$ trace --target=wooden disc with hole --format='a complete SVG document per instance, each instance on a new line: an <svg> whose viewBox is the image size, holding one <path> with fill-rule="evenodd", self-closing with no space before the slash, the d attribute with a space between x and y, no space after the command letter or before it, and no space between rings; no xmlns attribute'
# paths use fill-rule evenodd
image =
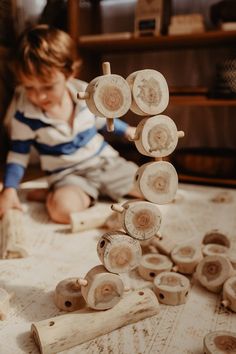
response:
<svg viewBox="0 0 236 354"><path fill-rule="evenodd" d="M236 333L228 331L215 331L207 334L204 338L203 344L204 346L204 354L235 354L236 352Z"/></svg>
<svg viewBox="0 0 236 354"><path fill-rule="evenodd" d="M176 125L172 119L165 115L157 115L157 116L146 118L140 121L136 129L136 134L138 138L135 142L136 147L139 152L144 155L154 157L164 157L170 155L175 149L177 145L178 141L178 133Z"/></svg>
<svg viewBox="0 0 236 354"><path fill-rule="evenodd" d="M159 161L157 162L153 162L147 163L141 166L136 173L135 182L141 193L146 200L153 203L158 204L163 204L170 203L174 199L178 186L178 176L176 171L174 167L171 163L164 161Z"/></svg>
<svg viewBox="0 0 236 354"><path fill-rule="evenodd" d="M142 256L140 263L138 267L138 271L141 277L146 280L150 281L154 281L155 276L162 272L166 271L170 271L173 265L171 261L167 256L159 254L147 254Z"/></svg>
<svg viewBox="0 0 236 354"><path fill-rule="evenodd" d="M204 256L215 255L220 255L225 256L227 257L229 253L229 248L225 246L218 244L210 243L205 245L204 245L202 249L202 252Z"/></svg>
<svg viewBox="0 0 236 354"><path fill-rule="evenodd" d="M141 116L146 116L146 113L145 113L139 108L134 99L132 99L131 106L130 105L130 110L134 113ZM126 79L127 83L129 84L130 90L132 93L133 91L133 87L134 81L138 72L138 71L131 73Z"/></svg>
<svg viewBox="0 0 236 354"><path fill-rule="evenodd" d="M206 288L210 291L216 293L220 292L222 290L224 282L233 274L233 268L230 262L226 257L219 255L215 255L211 256L207 256L202 259L198 265L196 269L196 276L201 285Z"/></svg>
<svg viewBox="0 0 236 354"><path fill-rule="evenodd" d="M109 273L102 265L98 265L93 268L86 274L85 278L88 282L87 286L81 286L81 292L86 302L89 307L98 310L105 310L114 307L120 300L123 294L124 288L123 282L118 274Z"/></svg>
<svg viewBox="0 0 236 354"><path fill-rule="evenodd" d="M161 224L161 212L157 206L145 201L130 201L123 204L124 209L121 215L122 225L125 231L132 237L141 241L149 239L157 234Z"/></svg>
<svg viewBox="0 0 236 354"><path fill-rule="evenodd" d="M190 282L186 276L177 273L169 272L162 272L154 278L154 291L156 294L159 301L164 304L171 305L180 305L186 302L190 287Z"/></svg>
<svg viewBox="0 0 236 354"><path fill-rule="evenodd" d="M57 307L62 310L67 311L69 312L78 310L82 308L86 305L85 301L81 293L81 286L79 282L79 278L75 278L71 277L63 280L57 284L54 295L54 301Z"/></svg>
<svg viewBox="0 0 236 354"><path fill-rule="evenodd" d="M191 274L195 271L196 267L203 257L202 254L200 247L194 245L188 244L182 244L184 245L179 245L174 248L171 253L171 257L174 263L175 263L175 268L174 266L173 270L184 274Z"/></svg>
<svg viewBox="0 0 236 354"><path fill-rule="evenodd" d="M226 280L226 281L223 286L223 299L222 304L226 307L230 309L234 312L236 312L236 275L235 275Z"/></svg>
<svg viewBox="0 0 236 354"><path fill-rule="evenodd" d="M211 232L206 233L204 237L203 238L202 243L205 244L213 244L211 243L222 245L226 247L230 248L230 241L229 237L225 234L216 229L214 230L209 231Z"/></svg>
<svg viewBox="0 0 236 354"><path fill-rule="evenodd" d="M110 272L115 273L124 273L128 272L137 267L140 261L142 254L141 247L139 241L131 237L123 232L116 231L112 231L105 234L101 237L97 245L97 251L99 258L103 264L106 269Z"/></svg>

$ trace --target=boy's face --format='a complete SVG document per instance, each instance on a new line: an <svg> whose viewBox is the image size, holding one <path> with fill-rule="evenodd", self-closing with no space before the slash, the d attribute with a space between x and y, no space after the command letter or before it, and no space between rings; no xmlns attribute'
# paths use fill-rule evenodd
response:
<svg viewBox="0 0 236 354"><path fill-rule="evenodd" d="M21 75L21 82L25 89L28 99L36 106L40 108L44 111L48 111L53 107L61 104L64 95L66 91L66 85L67 79L63 73L58 70L54 70L48 78L42 78L35 76L28 77Z"/></svg>

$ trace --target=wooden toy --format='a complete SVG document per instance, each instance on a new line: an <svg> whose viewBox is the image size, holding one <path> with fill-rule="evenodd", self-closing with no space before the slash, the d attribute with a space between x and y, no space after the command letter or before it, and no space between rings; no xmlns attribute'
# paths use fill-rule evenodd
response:
<svg viewBox="0 0 236 354"><path fill-rule="evenodd" d="M225 281L234 274L233 268L230 262L226 257L219 255L213 255L211 256L207 256L203 258L197 266L196 271L196 277L203 287L204 287L210 291L216 293L220 292L222 289Z"/></svg>
<svg viewBox="0 0 236 354"><path fill-rule="evenodd" d="M142 256L140 263L138 267L138 271L141 277L146 280L153 281L156 275L157 275L162 272L166 271L170 271L173 265L171 261L167 256L159 254L147 254Z"/></svg>
<svg viewBox="0 0 236 354"><path fill-rule="evenodd" d="M222 245L226 247L230 248L230 244L231 244L229 237L225 234L216 229L206 233L203 238L202 243L205 244L217 244Z"/></svg>
<svg viewBox="0 0 236 354"><path fill-rule="evenodd" d="M186 243L188 244L185 244L179 245L174 248L171 253L171 257L175 265L172 269L174 271L186 274L190 274L194 273L196 267L203 257L202 254L200 247L190 244Z"/></svg>
<svg viewBox="0 0 236 354"><path fill-rule="evenodd" d="M139 241L134 239L123 232L119 231L112 231L104 234L100 239L97 245L97 252L100 260L108 271L114 273L123 273L128 272L137 267L140 261L142 254L141 247Z"/></svg>
<svg viewBox="0 0 236 354"><path fill-rule="evenodd" d="M12 298L13 294L9 294L5 289L1 288L0 289L0 320L5 320L9 311L10 307L10 299Z"/></svg>
<svg viewBox="0 0 236 354"><path fill-rule="evenodd" d="M144 155L149 156L156 158L164 157L169 155L173 152L177 145L178 139L184 136L184 131L178 131L176 125L172 119L165 115L158 115L149 118L145 118L140 121L136 129L135 136L132 140L134 141L137 149L140 153Z"/></svg>
<svg viewBox="0 0 236 354"><path fill-rule="evenodd" d="M159 237L154 237L150 239L150 241L149 245L153 251L156 250L154 253L159 252L165 255L170 256L170 255L172 251L175 248L176 244L172 241L173 240L165 235L161 235L160 232L157 236Z"/></svg>
<svg viewBox="0 0 236 354"><path fill-rule="evenodd" d="M159 208L151 203L144 201L137 200L126 202L122 205L114 204L110 207L116 212L120 213L121 224L124 230L132 237L141 241L149 239L157 234L161 224L161 214Z"/></svg>
<svg viewBox="0 0 236 354"><path fill-rule="evenodd" d="M57 307L62 310L67 311L69 312L78 310L84 307L85 307L85 301L81 293L81 279L79 278L72 277L63 280L57 284L54 295L54 301ZM87 284L87 282L85 283L82 280L82 284Z"/></svg>
<svg viewBox="0 0 236 354"><path fill-rule="evenodd" d="M138 168L135 178L135 182L140 191L144 198L150 202L158 204L163 204L170 203L174 199L178 186L178 177L175 169L171 163L164 161L160 161L154 162L147 163Z"/></svg>
<svg viewBox="0 0 236 354"><path fill-rule="evenodd" d="M27 256L28 254L25 247L25 242L26 230L24 226L23 216L23 212L16 209L10 209L3 215L1 223L0 246L0 258L6 259L7 258L22 258Z"/></svg>
<svg viewBox="0 0 236 354"><path fill-rule="evenodd" d="M164 304L171 305L180 305L186 302L190 287L190 282L186 276L177 273L169 272L162 272L154 278L154 291L156 294L159 301Z"/></svg>
<svg viewBox="0 0 236 354"><path fill-rule="evenodd" d="M203 344L204 348L204 354L232 354L236 353L236 333L228 331L215 331L207 334L204 338Z"/></svg>
<svg viewBox="0 0 236 354"><path fill-rule="evenodd" d="M230 309L234 312L236 312L236 275L235 275L226 280L226 281L223 286L223 296L222 305Z"/></svg>
<svg viewBox="0 0 236 354"><path fill-rule="evenodd" d="M224 256L228 256L229 252L229 248L225 246L218 244L211 243L204 245L202 249L202 252L204 256L215 255L219 254L220 255Z"/></svg>
<svg viewBox="0 0 236 354"><path fill-rule="evenodd" d="M32 334L41 354L50 354L59 352L93 339L97 337L108 333L118 328L138 321L148 317L153 316L159 313L159 304L153 291L149 289L142 289L144 290L133 291L119 301L113 308L103 311L76 312L54 317L49 319L33 323L31 327Z"/></svg>
<svg viewBox="0 0 236 354"><path fill-rule="evenodd" d="M169 102L169 91L168 86L166 80L163 75L159 72L155 70L149 69L137 71L129 75L126 79L129 85L130 89L132 93L132 102L130 107L131 111L138 115L145 116L156 115L163 112L166 108Z"/></svg>
<svg viewBox="0 0 236 354"><path fill-rule="evenodd" d="M104 62L102 66L103 68L103 75L95 78L91 81L87 87L86 92L78 92L78 98L85 99L89 109L95 116L106 117L107 119L107 127L108 131L114 131L114 124L113 119L116 118L121 117L126 114L130 107L131 103L131 93L127 81L119 75L111 74L110 62Z"/></svg>

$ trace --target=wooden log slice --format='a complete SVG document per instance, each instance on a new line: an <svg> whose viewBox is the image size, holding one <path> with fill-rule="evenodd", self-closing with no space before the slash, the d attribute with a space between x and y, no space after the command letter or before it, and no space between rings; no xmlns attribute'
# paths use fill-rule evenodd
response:
<svg viewBox="0 0 236 354"><path fill-rule="evenodd" d="M141 193L146 200L153 203L159 204L163 204L170 203L174 199L178 186L178 176L176 171L172 164L168 162L164 161L159 161L157 162L153 162L147 163L141 166L136 173L135 182Z"/></svg>
<svg viewBox="0 0 236 354"><path fill-rule="evenodd" d="M105 310L111 308L117 304L120 300L123 294L124 286L122 281L119 275L107 272L107 271L102 265L98 265L93 268L86 274L85 278L89 285L81 287L81 292L86 302L89 307L98 310Z"/></svg>
<svg viewBox="0 0 236 354"><path fill-rule="evenodd" d="M195 272L196 267L203 257L202 254L200 247L190 244L184 244L176 246L171 253L171 257L174 263L175 263L175 267L173 267L173 271L176 271L185 274L191 274Z"/></svg>
<svg viewBox="0 0 236 354"><path fill-rule="evenodd" d="M0 320L5 320L10 309L10 300L11 296L7 291L2 288L0 288Z"/></svg>
<svg viewBox="0 0 236 354"><path fill-rule="evenodd" d="M228 331L215 331L207 334L204 338L203 344L204 346L204 354L236 354L236 333Z"/></svg>
<svg viewBox="0 0 236 354"><path fill-rule="evenodd" d="M196 276L201 285L206 288L210 291L216 293L220 292L222 290L224 282L231 276L233 275L233 268L230 262L226 257L219 255L214 255L212 256L207 256L202 259L198 265L196 269Z"/></svg>
<svg viewBox="0 0 236 354"><path fill-rule="evenodd" d="M163 112L166 108L169 102L169 91L168 86L166 80L163 75L159 72L155 70L149 69L138 71L134 80L133 87L133 98L139 108L143 112L147 115L155 115Z"/></svg>
<svg viewBox="0 0 236 354"><path fill-rule="evenodd" d="M140 109L136 103L136 102L133 98L133 87L134 81L138 72L138 71L131 73L126 79L127 83L129 84L130 90L132 94L132 100L130 108L131 111L136 114L142 116L146 116L146 113L145 113Z"/></svg>
<svg viewBox="0 0 236 354"><path fill-rule="evenodd" d="M173 265L171 261L167 256L159 254L147 254L142 256L140 263L138 267L138 271L141 277L146 280L150 281L154 281L155 276L162 272L166 271L170 271Z"/></svg>
<svg viewBox="0 0 236 354"><path fill-rule="evenodd" d="M202 249L202 252L204 256L215 255L220 255L225 256L227 257L229 253L229 248L225 246L218 244L210 243L205 245L204 245Z"/></svg>
<svg viewBox="0 0 236 354"><path fill-rule="evenodd" d="M205 244L213 244L211 243L222 245L226 247L230 248L230 244L231 244L229 237L225 234L216 229L215 229L208 232L206 233L203 238L202 243Z"/></svg>
<svg viewBox="0 0 236 354"><path fill-rule="evenodd" d="M230 309L234 312L236 312L236 275L235 275L226 280L226 281L223 286L223 298L222 305Z"/></svg>
<svg viewBox="0 0 236 354"><path fill-rule="evenodd" d="M179 136L182 136L181 132L177 132L177 127L172 119L165 115L157 115L157 116L146 118L140 121L136 129L137 140L135 140L135 144L138 151L142 154L147 156L156 157L164 157L170 155L175 149L177 145Z"/></svg>
<svg viewBox="0 0 236 354"><path fill-rule="evenodd" d="M158 207L151 203L144 201L136 200L138 201L132 201L126 202L122 205L121 220L122 226L126 232L128 234L132 237L141 241L146 240L152 237L157 234L161 224L161 213Z"/></svg>
<svg viewBox="0 0 236 354"><path fill-rule="evenodd" d="M81 288L80 279L78 278L72 277L63 280L57 284L54 294L54 301L57 307L62 310L70 312L75 311L82 308L86 305L85 301L81 293Z"/></svg>
<svg viewBox="0 0 236 354"><path fill-rule="evenodd" d="M128 272L137 267L140 261L142 254L141 247L139 241L129 236L123 232L111 231L112 232L105 233L100 239L97 245L97 251L99 258L103 264L106 269L110 272L115 273L124 273Z"/></svg>
<svg viewBox="0 0 236 354"><path fill-rule="evenodd" d="M190 287L190 282L186 276L177 273L169 272L162 272L154 278L154 291L156 294L159 301L164 304L171 305L180 305L186 302Z"/></svg>

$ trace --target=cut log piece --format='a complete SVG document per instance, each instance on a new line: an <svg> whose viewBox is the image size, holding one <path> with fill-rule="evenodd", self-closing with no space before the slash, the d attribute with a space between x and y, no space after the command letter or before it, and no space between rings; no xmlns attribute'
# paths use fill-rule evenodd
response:
<svg viewBox="0 0 236 354"><path fill-rule="evenodd" d="M22 212L18 210L14 209L9 209L4 215L1 222L0 246L0 258L22 258L28 256L28 253L26 249L25 243L26 231L24 220L24 216Z"/></svg>
<svg viewBox="0 0 236 354"><path fill-rule="evenodd" d="M134 140L137 149L142 155L158 158L164 157L170 155L175 149L177 145L179 137L183 137L185 133L181 131L177 131L177 127L172 119L165 115L158 115L153 117L143 119L138 125L136 129Z"/></svg>
<svg viewBox="0 0 236 354"><path fill-rule="evenodd" d="M171 305L180 305L186 302L190 287L190 282L186 276L177 273L169 272L162 272L154 278L154 291L156 294L159 301L164 304Z"/></svg>
<svg viewBox="0 0 236 354"><path fill-rule="evenodd" d="M210 243L205 245L204 245L202 249L202 252L204 256L215 255L220 255L225 256L227 257L229 253L229 248L225 246L218 244Z"/></svg>
<svg viewBox="0 0 236 354"><path fill-rule="evenodd" d="M166 271L170 271L173 265L171 261L167 256L159 254L147 254L142 256L140 263L138 267L138 271L141 277L146 280L151 281L153 281L156 275L160 274L162 272Z"/></svg>
<svg viewBox="0 0 236 354"><path fill-rule="evenodd" d="M155 115L163 112L166 108L169 102L169 91L168 86L166 80L163 75L159 72L155 70L149 69L144 69L136 72L128 76L126 80L130 85L133 97L133 101L130 108L134 113L139 114L138 111L144 112L139 115Z"/></svg>
<svg viewBox="0 0 236 354"><path fill-rule="evenodd" d="M148 317L158 314L160 309L159 304L153 291L149 289L144 289L144 290L134 291L121 299L121 301L112 308L106 311L83 313L76 312L59 316L38 322L32 324L31 329L34 339L42 354L54 354L93 339L97 337L108 333L116 329L129 324L134 323Z"/></svg>
<svg viewBox="0 0 236 354"><path fill-rule="evenodd" d="M235 354L236 352L236 333L228 331L214 331L216 332L211 332L207 334L204 338L203 344L204 346L204 354Z"/></svg>
<svg viewBox="0 0 236 354"><path fill-rule="evenodd" d="M82 308L86 305L85 301L81 293L81 283L79 278L75 278L71 277L73 278L68 278L63 280L57 284L54 295L54 301L57 307L62 310L67 311L69 312L78 310Z"/></svg>
<svg viewBox="0 0 236 354"><path fill-rule="evenodd" d="M178 272L185 274L191 274L195 272L196 267L203 257L200 247L187 243L185 244L179 245L174 248L171 253L171 257L175 265L172 270Z"/></svg>
<svg viewBox="0 0 236 354"><path fill-rule="evenodd" d="M225 234L216 229L215 229L206 233L203 238L202 243L206 245L207 244L213 244L211 243L222 245L226 247L230 248L230 244L231 244L229 237Z"/></svg>
<svg viewBox="0 0 236 354"><path fill-rule="evenodd" d="M100 239L97 245L97 251L99 258L103 264L106 269L110 272L115 273L124 273L128 272L137 267L140 261L142 254L141 247L139 241L134 239L123 232L113 231L104 234Z"/></svg>
<svg viewBox="0 0 236 354"><path fill-rule="evenodd" d="M234 312L236 312L236 276L233 276L226 280L226 281L223 286L223 296L222 305L230 309Z"/></svg>
<svg viewBox="0 0 236 354"><path fill-rule="evenodd" d="M12 294L9 294L5 289L1 288L0 289L0 320L5 320L9 311L10 307L10 300L12 296Z"/></svg>
<svg viewBox="0 0 236 354"><path fill-rule="evenodd" d="M93 309L100 310L105 310L110 308L116 305L120 300L122 296L124 290L124 286L122 281L119 275L107 272L107 271L102 265L98 265L93 268L86 274L85 279L87 281L87 285L81 287L81 292L88 306Z"/></svg>
<svg viewBox="0 0 236 354"><path fill-rule="evenodd" d="M163 204L170 203L174 199L178 186L178 177L175 169L173 165L168 162L164 161L160 161L154 162L147 163L141 166L136 173L135 180L136 185L139 189L144 198L148 201L157 204Z"/></svg>
<svg viewBox="0 0 236 354"><path fill-rule="evenodd" d="M132 237L141 241L149 239L157 234L161 224L161 213L157 205L144 201L137 200L133 201L126 202L121 206L114 203L111 208L116 211L120 213L121 217L121 221L123 229Z"/></svg>
<svg viewBox="0 0 236 354"><path fill-rule="evenodd" d="M132 99L130 110L134 113L141 116L146 116L147 114L145 113L139 108L134 99ZM130 90L132 94L132 98L133 98L133 87L134 81L138 72L138 71L131 73L126 79L127 83L129 84Z"/></svg>
<svg viewBox="0 0 236 354"><path fill-rule="evenodd" d="M198 265L196 269L196 276L201 285L206 288L210 291L216 293L220 292L222 290L224 282L235 273L230 262L226 257L219 255L215 255L213 256L207 256L202 259Z"/></svg>

